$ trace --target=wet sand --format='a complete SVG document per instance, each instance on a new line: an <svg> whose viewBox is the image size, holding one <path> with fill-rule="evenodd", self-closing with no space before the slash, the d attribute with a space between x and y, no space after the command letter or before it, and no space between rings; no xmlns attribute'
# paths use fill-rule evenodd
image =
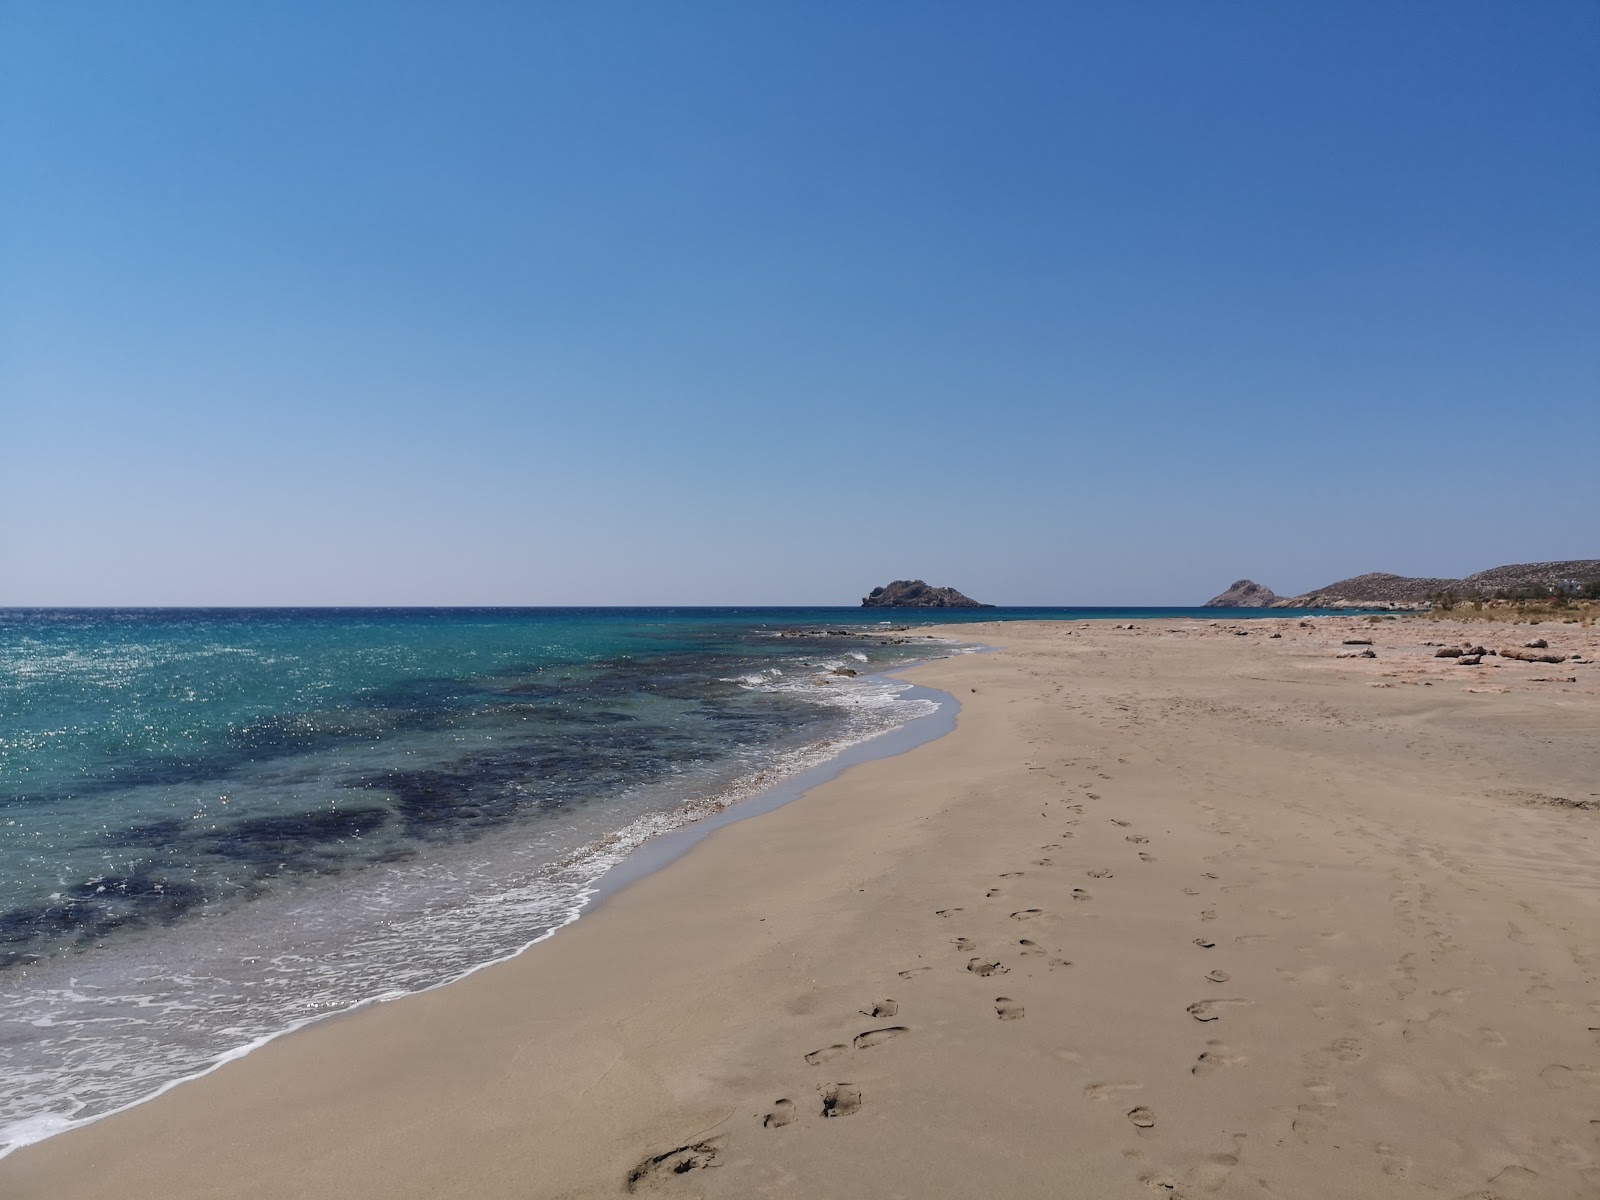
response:
<svg viewBox="0 0 1600 1200"><path fill-rule="evenodd" d="M727 826L542 946L452 986L316 1025L129 1112L20 1151L0 1163L0 1194L8 1197L302 1197L827 1196L1595 1197L1600 1188L1600 668L1587 663L1453 665L1422 642L1470 639L1498 648L1544 636L1555 650L1600 657L1600 632L1561 624L1527 628L1341 619L961 626L998 650L919 666L909 678L956 693L964 706L954 733L897 757L863 763L779 810Z"/></svg>

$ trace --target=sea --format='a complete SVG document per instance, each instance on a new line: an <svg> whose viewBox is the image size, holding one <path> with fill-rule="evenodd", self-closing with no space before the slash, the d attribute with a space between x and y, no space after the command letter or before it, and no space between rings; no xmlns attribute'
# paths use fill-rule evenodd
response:
<svg viewBox="0 0 1600 1200"><path fill-rule="evenodd" d="M0 609L0 1154L141 1101L320 1017L440 985L519 952L579 918L612 870L663 834L690 826L809 770L955 705L954 698L912 686L893 672L915 660L980 648L957 638L928 639L919 626L1013 619L1240 619L1260 610L1118 609L893 610L826 608L395 609Z"/></svg>

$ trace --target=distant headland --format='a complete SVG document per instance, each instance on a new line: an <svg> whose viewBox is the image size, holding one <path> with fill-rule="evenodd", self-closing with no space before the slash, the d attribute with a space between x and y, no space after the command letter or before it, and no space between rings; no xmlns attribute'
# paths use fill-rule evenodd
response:
<svg viewBox="0 0 1600 1200"><path fill-rule="evenodd" d="M1484 599L1512 599L1561 594L1576 596L1600 595L1600 559L1502 565L1461 578L1410 577L1377 572L1345 579L1293 597L1281 597L1263 585L1247 579L1236 581L1228 590L1206 602L1206 607L1385 608L1423 609L1439 605L1447 608L1457 600Z"/></svg>
<svg viewBox="0 0 1600 1200"><path fill-rule="evenodd" d="M885 586L876 587L861 602L863 607L905 608L991 608L996 606L976 601L949 587L934 587L919 579L915 580L896 580Z"/></svg>

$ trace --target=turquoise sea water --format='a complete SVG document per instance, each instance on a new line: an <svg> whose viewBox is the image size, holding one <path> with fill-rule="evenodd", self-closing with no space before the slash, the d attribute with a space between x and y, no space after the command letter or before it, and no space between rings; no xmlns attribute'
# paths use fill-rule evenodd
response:
<svg viewBox="0 0 1600 1200"><path fill-rule="evenodd" d="M530 609L397 610L0 610L0 1152L138 1100L299 1023L363 1002L433 985L513 952L576 918L603 872L651 836L706 815L780 777L929 711L884 670L958 645L914 638L915 625L1024 617L1160 617L1194 610Z"/></svg>

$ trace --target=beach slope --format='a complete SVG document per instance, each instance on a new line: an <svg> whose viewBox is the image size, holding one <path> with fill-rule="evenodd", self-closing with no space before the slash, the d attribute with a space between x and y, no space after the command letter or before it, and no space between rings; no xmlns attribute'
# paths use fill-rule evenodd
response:
<svg viewBox="0 0 1600 1200"><path fill-rule="evenodd" d="M283 1197L892 1196L1591 1197L1600 1193L1600 671L1590 663L1457 665L1422 643L1473 636L1474 629L1420 621L1268 620L962 626L997 651L925 664L909 677L956 694L964 705L954 733L895 758L862 763L782 809L726 827L530 953L442 989L320 1023L134 1110L22 1150L0 1163L0 1193L11 1199ZM1551 646L1595 658L1594 630L1543 625Z"/></svg>

